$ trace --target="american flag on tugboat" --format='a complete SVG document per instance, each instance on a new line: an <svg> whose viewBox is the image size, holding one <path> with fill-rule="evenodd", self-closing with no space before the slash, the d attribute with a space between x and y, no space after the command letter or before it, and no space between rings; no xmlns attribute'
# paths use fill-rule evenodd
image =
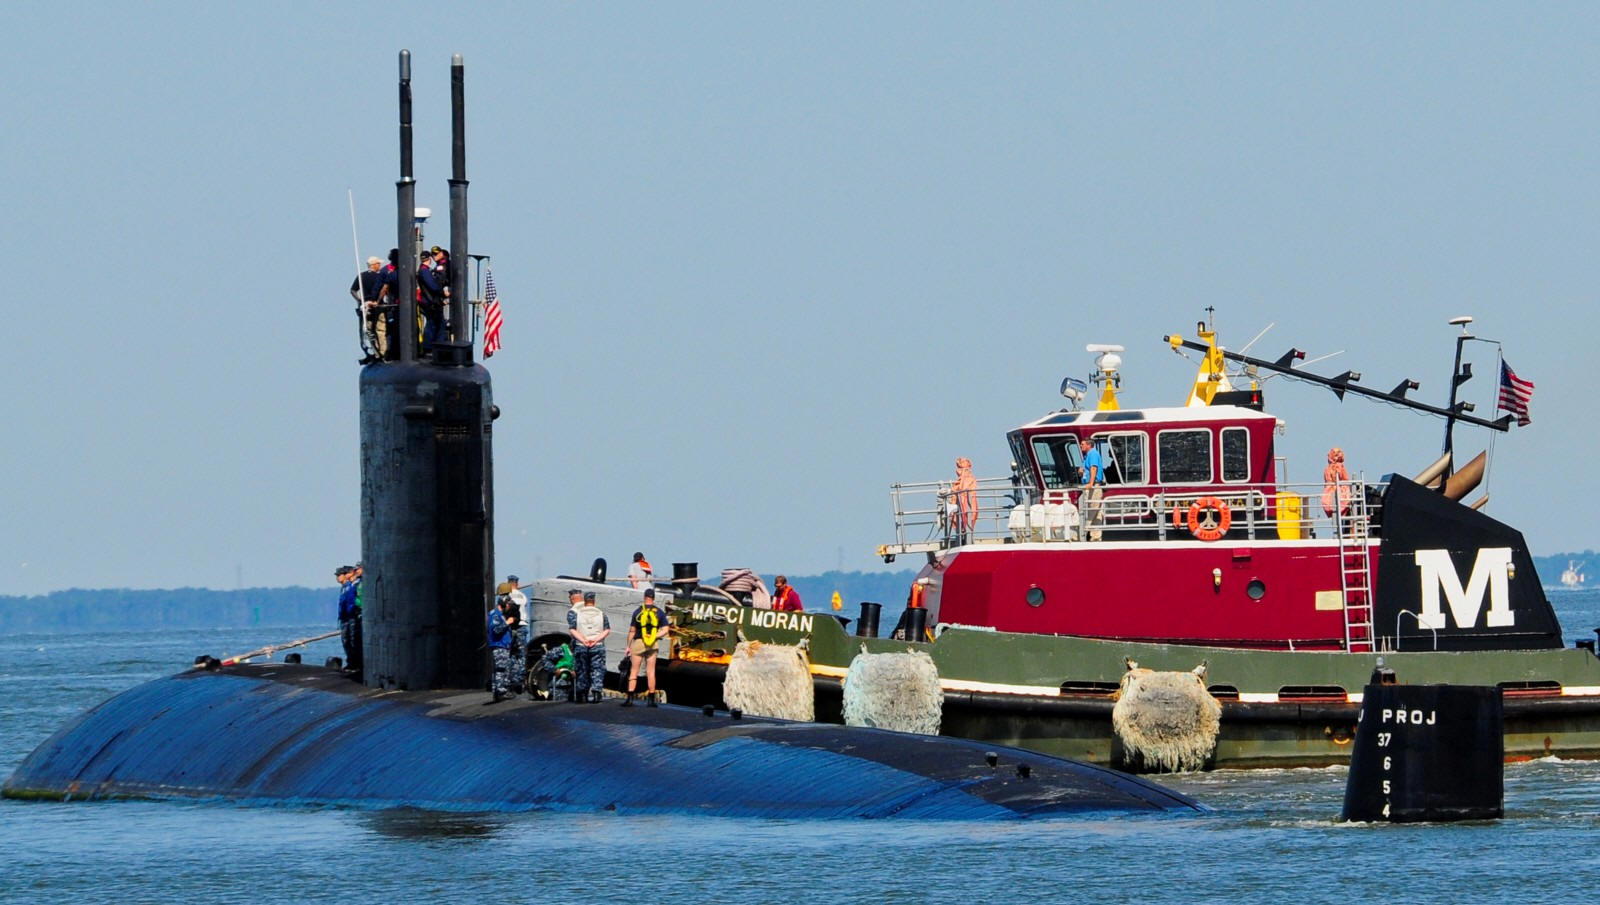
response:
<svg viewBox="0 0 1600 905"><path fill-rule="evenodd" d="M502 325L502 313L492 271L485 267L485 297L486 305L483 356L486 360L501 348L500 334Z"/></svg>
<svg viewBox="0 0 1600 905"><path fill-rule="evenodd" d="M1528 426L1531 422L1529 407L1534 388L1533 382L1518 377L1502 358L1500 365L1498 408L1515 416L1519 426Z"/></svg>

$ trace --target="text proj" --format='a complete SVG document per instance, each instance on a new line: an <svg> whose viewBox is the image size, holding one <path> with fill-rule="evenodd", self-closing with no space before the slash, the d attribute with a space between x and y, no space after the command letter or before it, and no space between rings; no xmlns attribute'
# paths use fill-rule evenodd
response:
<svg viewBox="0 0 1600 905"><path fill-rule="evenodd" d="M1421 611L1418 617L1419 626L1426 629L1444 629L1448 627L1440 601L1441 588L1456 626L1460 628L1470 628L1476 626L1478 614L1482 609L1485 590L1489 592L1489 605L1486 620L1486 627L1505 627L1514 625L1514 615L1509 605L1508 584L1508 569L1512 560L1512 549L1503 547L1479 549L1468 581L1464 589L1447 550L1416 550L1414 556L1421 573Z"/></svg>

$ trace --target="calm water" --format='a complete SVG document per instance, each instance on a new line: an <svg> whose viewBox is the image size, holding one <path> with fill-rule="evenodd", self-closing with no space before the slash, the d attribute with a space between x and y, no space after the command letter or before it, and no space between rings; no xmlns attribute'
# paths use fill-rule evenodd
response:
<svg viewBox="0 0 1600 905"><path fill-rule="evenodd" d="M1346 902L1580 901L1600 892L1600 763L1543 761L1506 767L1507 818L1499 822L1440 826L1351 826L1336 824L1346 774L1342 769L1185 774L1167 782L1216 808L1212 815L983 824L840 821L748 821L679 817L426 814L145 802L47 804L0 801L0 902L163 902L200 895L210 902L537 902L563 905L585 901L818 902ZM185 667L197 653L231 653L322 631L313 627L164 633L0 637L0 774L6 775L62 722L114 692ZM1552 594L1571 642L1600 624L1600 591ZM336 638L308 649L308 663L338 653Z"/></svg>

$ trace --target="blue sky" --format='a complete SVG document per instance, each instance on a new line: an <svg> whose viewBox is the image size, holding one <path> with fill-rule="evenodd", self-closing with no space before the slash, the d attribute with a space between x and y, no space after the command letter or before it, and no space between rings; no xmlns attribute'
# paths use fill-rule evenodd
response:
<svg viewBox="0 0 1600 905"><path fill-rule="evenodd" d="M1523 530L1536 554L1600 547L1592 471L1600 150L1599 8L1577 4L947 4L409 4L157 5L11 3L0 190L11 287L0 595L71 587L317 584L358 553L357 350L346 289L354 269L346 191L355 192L363 257L394 245L396 51L415 56L418 202L440 212L429 238L446 245L449 54L466 56L473 248L492 255L506 310L505 352L495 357L498 552L502 571L581 572L597 554L793 572L879 568L872 547L891 538L887 485L948 477L959 454L982 476L1006 473L1004 431L1060 405L1059 379L1088 372L1087 342L1125 344L1125 405L1168 405L1182 400L1193 369L1159 342L1215 306L1224 342L1236 347L1275 322L1255 351L1272 358L1293 344L1384 389L1412 376L1420 398L1444 402L1455 315L1470 314L1536 389L1533 426L1494 438L1489 511ZM1327 446L1343 445L1356 472L1415 472L1437 455L1443 428L1434 420L1279 380L1268 385L1292 479L1316 480ZM1493 352L1485 347L1467 396L1491 410ZM1456 439L1470 453L1491 440L1475 430Z"/></svg>

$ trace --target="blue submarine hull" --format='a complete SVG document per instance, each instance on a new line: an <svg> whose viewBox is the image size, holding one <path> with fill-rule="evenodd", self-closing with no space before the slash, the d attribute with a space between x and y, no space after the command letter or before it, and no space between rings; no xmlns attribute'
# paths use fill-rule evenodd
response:
<svg viewBox="0 0 1600 905"><path fill-rule="evenodd" d="M241 803L508 812L544 809L792 818L1007 819L1112 811L1199 811L1195 801L1143 779L1072 761L957 739L727 715L671 706L655 708L517 701L489 704L486 692L405 692L368 689L327 669L289 664L189 671L134 687L86 712L32 751L3 788L7 797L57 799L146 798L218 799Z"/></svg>

